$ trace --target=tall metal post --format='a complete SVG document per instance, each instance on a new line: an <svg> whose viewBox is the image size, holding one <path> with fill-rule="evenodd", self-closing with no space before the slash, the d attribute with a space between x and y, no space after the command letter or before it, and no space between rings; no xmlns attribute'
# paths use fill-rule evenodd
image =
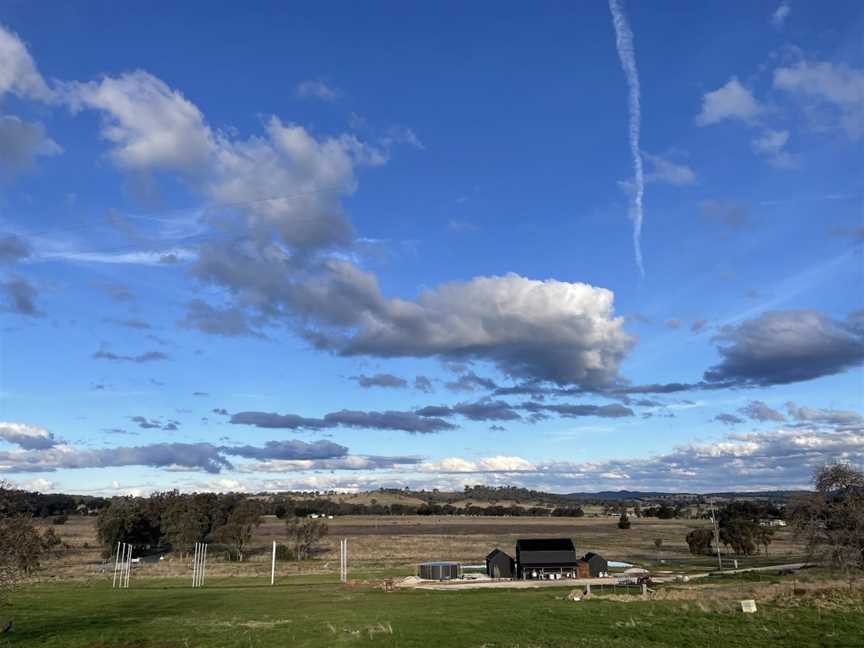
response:
<svg viewBox="0 0 864 648"><path fill-rule="evenodd" d="M114 557L115 559L114 563L112 585L112 589L116 587L117 575L119 566L120 550L121 544L122 543L118 542Z"/></svg>
<svg viewBox="0 0 864 648"><path fill-rule="evenodd" d="M193 588L197 586L197 575L198 561L199 543L196 542L194 546L193 556L192 583Z"/></svg>
<svg viewBox="0 0 864 648"><path fill-rule="evenodd" d="M275 574L276 552L276 542L274 539L272 547L271 571L271 586L275 585Z"/></svg>
<svg viewBox="0 0 864 648"><path fill-rule="evenodd" d="M208 546L205 542L203 545L203 558L201 567L200 580L199 586L203 586L206 572L206 568L207 552Z"/></svg>
<svg viewBox="0 0 864 648"><path fill-rule="evenodd" d="M131 571L132 557L132 545L127 543L126 566L126 570L124 584L124 588L128 588Z"/></svg>
<svg viewBox="0 0 864 648"><path fill-rule="evenodd" d="M348 582L348 550L347 539L340 539L340 581L344 583Z"/></svg>
<svg viewBox="0 0 864 648"><path fill-rule="evenodd" d="M128 545L124 542L121 548L121 553L118 584L119 588L124 588L127 559L126 560L127 553L127 549Z"/></svg>

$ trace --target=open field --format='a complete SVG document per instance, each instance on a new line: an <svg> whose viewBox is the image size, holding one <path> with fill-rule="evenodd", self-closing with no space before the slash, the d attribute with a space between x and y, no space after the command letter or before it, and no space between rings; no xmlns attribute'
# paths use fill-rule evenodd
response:
<svg viewBox="0 0 864 648"><path fill-rule="evenodd" d="M518 537L566 536L573 538L579 552L596 551L608 559L637 563L654 569L690 572L717 568L716 557L690 555L684 538L691 529L710 524L702 520L660 520L653 518L634 519L631 530L617 529L617 518L541 518L404 516L346 516L327 521L329 532L316 559L302 564L280 563L278 568L281 573L312 572L338 573L338 540L344 537L349 539L351 569L384 568L398 574L411 574L417 561L445 559L471 564L482 563L487 553L497 546L511 553ZM103 569L95 529L95 517L72 517L66 524L54 528L71 548L47 562L40 576L47 578L94 577ZM226 562L216 553L208 557L208 567L214 575L240 575L269 574L269 547L273 540L281 542L285 540L284 521L266 516L256 531L251 554L244 563ZM803 549L792 537L789 529L778 529L768 553L738 559L741 567L796 562L803 560ZM166 577L191 573L190 561L170 557L161 563L141 565L141 576ZM654 538L663 538L663 549L658 553L654 545Z"/></svg>
<svg viewBox="0 0 864 648"><path fill-rule="evenodd" d="M15 630L0 641L0 645L84 648L340 646L460 646L491 647L636 646L690 646L721 639L724 646L858 646L864 633L864 598L862 592L815 570L780 576L776 569L764 573L704 578L684 584L660 583L649 600L607 587L597 596L578 602L566 599L572 587L446 591L403 589L384 592L383 581L413 574L415 563L434 558L479 564L496 545L511 551L518 536L571 536L580 552L594 550L609 558L647 566L654 574L702 572L716 568L716 559L689 555L684 536L705 521L637 519L630 530L619 530L615 518L345 517L328 520L330 531L314 561L277 563L277 586L269 587L269 544L284 539L284 522L270 516L257 529L250 557L242 563L225 561L216 551L209 556L206 587L192 591L190 559L168 555L165 560L152 559L135 566L129 590L111 590L111 569L101 558L95 535L95 517L70 517L67 524L54 527L70 548L46 560L36 577L13 596L11 607L0 615L14 618ZM787 529L779 529L769 554L740 559L741 567L797 562L803 553ZM349 538L351 583L338 584L338 539ZM753 616L740 613L739 599L756 598L760 610ZM665 540L659 563L654 538Z"/></svg>
<svg viewBox="0 0 864 648"><path fill-rule="evenodd" d="M859 646L864 632L864 600L861 589L853 591L841 583L821 587L819 579L803 574L795 577L759 576L713 578L697 586L659 589L655 600L642 600L636 596L614 595L575 602L567 599L568 588L530 590L434 591L408 590L385 592L373 581L341 585L324 576L284 578L275 588L249 578L212 578L202 590L192 590L183 579L140 579L128 590L111 590L109 580L31 585L15 595L12 610L16 626L3 645L75 648L137 648L322 647L339 646L552 648L570 646L695 646L714 641L728 648L762 646ZM756 598L759 608L755 615L741 614L737 601L742 598Z"/></svg>

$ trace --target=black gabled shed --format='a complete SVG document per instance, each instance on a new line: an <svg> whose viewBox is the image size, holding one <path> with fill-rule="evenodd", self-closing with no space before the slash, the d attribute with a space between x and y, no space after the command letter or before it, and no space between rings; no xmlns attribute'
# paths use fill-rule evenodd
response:
<svg viewBox="0 0 864 648"><path fill-rule="evenodd" d="M515 561L511 556L496 547L486 558L486 571L487 575L493 578L513 578L515 571Z"/></svg>
<svg viewBox="0 0 864 648"><path fill-rule="evenodd" d="M608 561L600 555L592 552L587 552L584 557L583 560L588 563L591 577L597 578L602 573L608 573Z"/></svg>
<svg viewBox="0 0 864 648"><path fill-rule="evenodd" d="M564 576L575 576L578 561L574 544L570 538L542 538L540 539L518 539L516 545L516 559L517 577L522 578L542 578L548 575L557 574Z"/></svg>

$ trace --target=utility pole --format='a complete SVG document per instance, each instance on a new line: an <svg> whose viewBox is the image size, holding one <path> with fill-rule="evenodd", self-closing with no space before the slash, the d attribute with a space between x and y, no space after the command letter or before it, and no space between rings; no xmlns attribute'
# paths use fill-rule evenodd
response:
<svg viewBox="0 0 864 648"><path fill-rule="evenodd" d="M722 570L722 560L720 550L720 544L719 529L715 515L714 506L713 501L711 504L711 516L714 533L715 544L717 553L718 563L718 568Z"/></svg>

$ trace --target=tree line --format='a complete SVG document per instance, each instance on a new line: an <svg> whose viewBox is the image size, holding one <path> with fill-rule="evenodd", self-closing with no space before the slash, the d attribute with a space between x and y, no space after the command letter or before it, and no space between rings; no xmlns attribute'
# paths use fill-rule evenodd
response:
<svg viewBox="0 0 864 648"><path fill-rule="evenodd" d="M804 541L809 559L850 574L864 569L864 473L848 464L836 464L819 468L814 475L815 492L796 496L782 513L789 522L796 537ZM774 529L761 523L765 520L779 517L780 510L769 504L747 501L730 503L717 511L719 543L736 554L747 556L758 552L762 547L767 552L774 535ZM717 549L714 530L710 528L692 530L686 537L691 554L713 554Z"/></svg>
<svg viewBox="0 0 864 648"><path fill-rule="evenodd" d="M538 506L526 507L515 505L506 506L498 505L479 506L472 503L460 507L449 504L426 503L421 505L399 503L383 504L372 498L368 504L335 501L327 498L311 498L295 499L283 496L275 496L262 506L266 514L272 514L281 518L294 516L305 517L312 515L355 516L371 515L378 516L403 516L414 515L427 516L431 515L478 516L581 517L585 512L578 506L566 506L551 508Z"/></svg>
<svg viewBox="0 0 864 648"><path fill-rule="evenodd" d="M97 533L105 556L111 555L118 542L130 543L140 552L163 550L175 551L182 555L191 552L198 541L222 544L229 559L243 560L251 541L254 529L260 522L262 507L260 503L243 495L204 493L182 494L175 490L154 493L148 498L120 497L112 499L108 507L100 512L97 522Z"/></svg>
<svg viewBox="0 0 864 648"><path fill-rule="evenodd" d="M44 518L83 513L97 512L110 504L110 499L101 497L71 495L55 493L47 494L17 489L8 484L4 489L3 505L7 514L27 515Z"/></svg>
<svg viewBox="0 0 864 648"><path fill-rule="evenodd" d="M97 522L97 534L106 557L111 555L119 542L131 544L138 553L171 551L183 556L192 552L196 543L205 542L213 545L211 551L222 551L229 560L243 561L250 552L255 528L260 524L261 517L275 510L279 517L286 519L285 543L280 543L277 556L281 560L303 560L313 555L321 538L327 533L327 525L322 520L306 518L304 512L297 508L277 507L274 503L238 494L195 493L183 494L174 490L154 493L147 498L125 497L114 498L99 515Z"/></svg>

